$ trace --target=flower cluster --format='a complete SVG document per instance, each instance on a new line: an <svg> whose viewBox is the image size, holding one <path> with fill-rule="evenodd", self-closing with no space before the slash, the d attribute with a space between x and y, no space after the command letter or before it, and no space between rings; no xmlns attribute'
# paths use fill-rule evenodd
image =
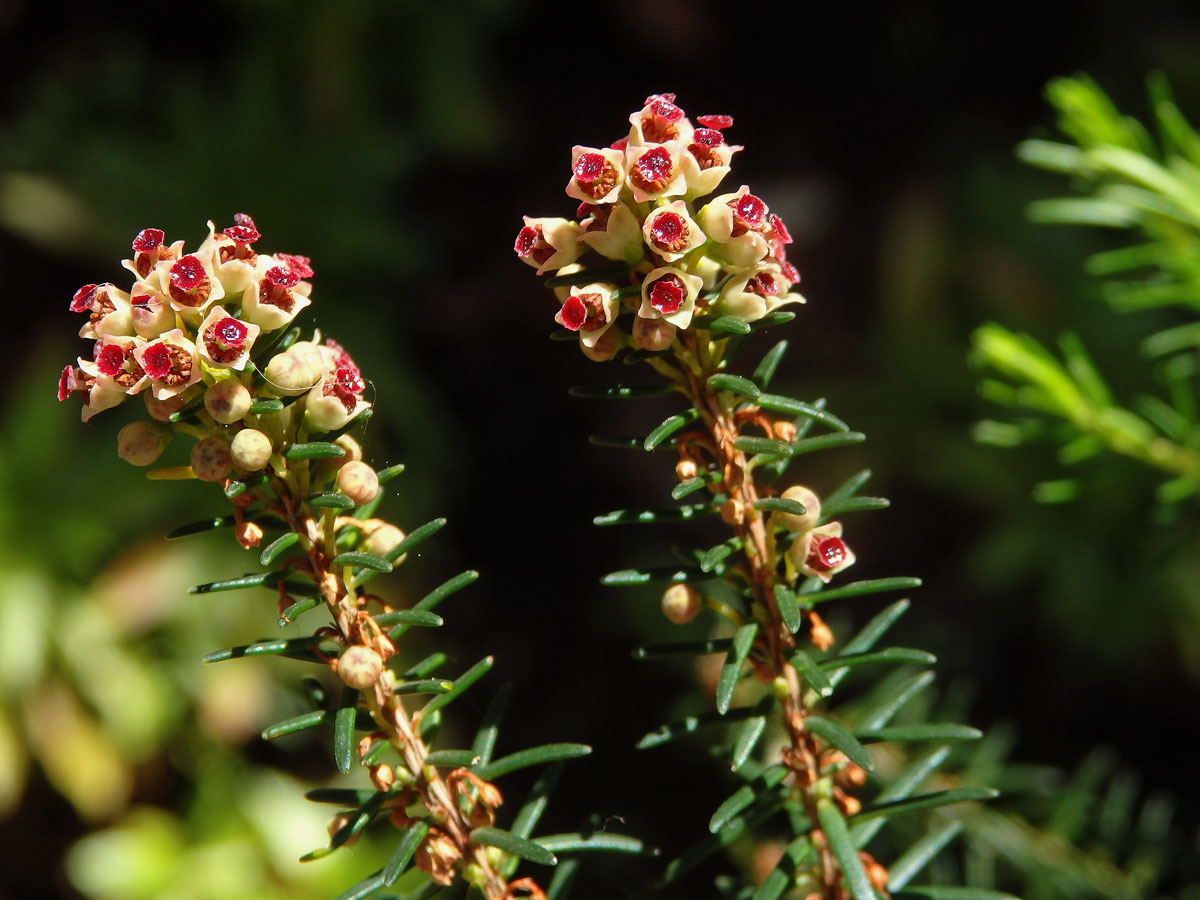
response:
<svg viewBox="0 0 1200 900"><path fill-rule="evenodd" d="M805 302L792 288L800 276L785 254L791 238L782 220L744 185L732 192L713 195L729 172L732 156L743 148L728 144L723 132L734 124L730 116L706 115L691 123L670 93L649 96L642 109L630 115L630 133L606 148L574 146L567 195L580 202L574 219L526 217L514 245L517 256L541 273L557 272L556 294L561 307L554 320L579 336L582 351L595 361L609 360L627 343L649 351L666 350L680 331L692 327L697 314L735 317L751 323L786 304ZM577 261L589 249L611 262L592 272Z"/></svg>
<svg viewBox="0 0 1200 900"><path fill-rule="evenodd" d="M152 420L126 425L119 436L119 454L134 465L149 465L161 455L183 411L208 428L192 451L192 473L203 480L220 481L233 471L254 472L263 469L291 431L326 432L341 429L366 409L364 378L350 356L333 341L296 341L282 330L310 303L312 270L308 257L281 253L270 255L254 250L261 236L250 216L236 214L233 225L219 232L210 221L208 236L193 253L186 253L183 240L167 244L163 230L146 227L132 241L133 256L121 263L133 276L128 291L109 283L84 285L74 294L69 309L87 316L79 335L94 342L89 356L63 368L57 389L60 401L77 392L84 394L83 420L140 394Z"/></svg>

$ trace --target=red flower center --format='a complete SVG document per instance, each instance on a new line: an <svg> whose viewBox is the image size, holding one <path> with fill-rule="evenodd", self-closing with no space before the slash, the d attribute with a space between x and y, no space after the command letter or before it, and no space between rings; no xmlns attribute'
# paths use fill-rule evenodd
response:
<svg viewBox="0 0 1200 900"><path fill-rule="evenodd" d="M147 346L143 352L142 361L144 370L149 377L156 380L161 380L171 373L172 357L165 343L158 341Z"/></svg>
<svg viewBox="0 0 1200 900"><path fill-rule="evenodd" d="M77 290L74 294L69 308L73 312L84 312L89 310L97 288L97 284L86 284Z"/></svg>
<svg viewBox="0 0 1200 900"><path fill-rule="evenodd" d="M311 260L308 256L279 253L275 256L294 271L302 278L306 278L313 277L314 272L311 266Z"/></svg>
<svg viewBox="0 0 1200 900"><path fill-rule="evenodd" d="M678 250L681 244L685 244L689 235L689 230L683 217L676 213L667 211L658 214L650 228L650 235L657 247L674 252Z"/></svg>
<svg viewBox="0 0 1200 900"><path fill-rule="evenodd" d="M140 231L133 240L132 249L139 253L152 251L159 246L163 244L165 237L164 231L156 228L147 228Z"/></svg>
<svg viewBox="0 0 1200 900"><path fill-rule="evenodd" d="M73 366L67 365L62 370L58 384L57 397L60 402L65 401L75 387L74 387L76 379Z"/></svg>
<svg viewBox="0 0 1200 900"><path fill-rule="evenodd" d="M668 122L676 122L683 118L683 110L667 99L665 95L659 97L649 104L649 110L655 116Z"/></svg>
<svg viewBox="0 0 1200 900"><path fill-rule="evenodd" d="M724 142L723 137L719 131L706 128L699 128L694 131L693 136L693 142L702 146L711 148L721 146Z"/></svg>
<svg viewBox="0 0 1200 900"><path fill-rule="evenodd" d="M224 234L237 243L242 244L251 244L260 239L261 235L252 225L239 225L241 224L224 229Z"/></svg>
<svg viewBox="0 0 1200 900"><path fill-rule="evenodd" d="M793 244L793 240L782 219L775 214L771 214L769 219L775 238L785 245Z"/></svg>
<svg viewBox="0 0 1200 900"><path fill-rule="evenodd" d="M848 555L848 550L845 544L839 537L827 537L814 542L810 550L806 561L809 567L817 571L827 572L844 563Z"/></svg>
<svg viewBox="0 0 1200 900"><path fill-rule="evenodd" d="M239 349L244 345L248 332L246 325L236 319L227 316L216 323L214 329L214 337L223 348L234 349Z"/></svg>
<svg viewBox="0 0 1200 900"><path fill-rule="evenodd" d="M190 293L203 285L207 278L205 270L199 259L193 255L183 257L171 266L170 279L173 288L186 293Z"/></svg>
<svg viewBox="0 0 1200 900"><path fill-rule="evenodd" d="M733 201L732 206L735 217L743 224L748 227L755 227L761 225L765 218L767 211L766 205L754 195L748 193Z"/></svg>
<svg viewBox="0 0 1200 900"><path fill-rule="evenodd" d="M686 299L686 291L681 281L677 276L669 274L657 279L650 288L648 294L651 306L666 316L677 312Z"/></svg>
<svg viewBox="0 0 1200 900"><path fill-rule="evenodd" d="M236 213L233 217L236 225L243 226L247 226L252 229L257 230L254 221L249 215L242 213Z"/></svg>
<svg viewBox="0 0 1200 900"><path fill-rule="evenodd" d="M578 296L571 296L563 304L560 315L562 323L568 330L579 331L587 320L589 310L583 300Z"/></svg>
<svg viewBox="0 0 1200 900"><path fill-rule="evenodd" d="M266 275L267 279L276 287L286 289L293 287L300 282L300 275L290 267L276 266L267 270Z"/></svg>
<svg viewBox="0 0 1200 900"><path fill-rule="evenodd" d="M704 115L697 118L697 122L706 128L718 130L733 126L733 117L726 115Z"/></svg>
<svg viewBox="0 0 1200 900"><path fill-rule="evenodd" d="M118 374L124 365L126 357L124 350L117 344L108 344L102 347L96 359L97 367L101 373L110 377Z"/></svg>
<svg viewBox="0 0 1200 900"><path fill-rule="evenodd" d="M584 153L578 158L573 169L573 174L577 181L586 184L591 184L601 179L604 175L607 161L600 153Z"/></svg>
<svg viewBox="0 0 1200 900"><path fill-rule="evenodd" d="M670 153L663 147L656 147L642 154L639 158L637 164L640 174L645 181L651 183L671 178L672 169Z"/></svg>

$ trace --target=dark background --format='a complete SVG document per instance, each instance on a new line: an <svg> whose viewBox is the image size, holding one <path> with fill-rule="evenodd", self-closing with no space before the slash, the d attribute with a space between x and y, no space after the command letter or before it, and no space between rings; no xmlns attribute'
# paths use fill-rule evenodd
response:
<svg viewBox="0 0 1200 900"><path fill-rule="evenodd" d="M1049 78L1087 71L1128 111L1144 117L1143 76L1155 67L1168 73L1183 109L1200 119L1199 23L1192 3L937 4L686 3L213 3L177 10L6 2L0 8L0 264L9 329L4 429L11 438L37 417L53 418L66 443L8 463L33 474L51 502L42 533L52 541L56 522L101 516L109 529L66 562L62 577L85 584L125 539L221 509L211 489L147 486L110 453L125 409L81 427L49 399L55 371L81 350L66 303L79 283L122 278L117 262L138 230L152 224L193 243L240 211L253 214L269 246L314 258L314 323L351 349L374 384L378 408L366 442L375 460L408 464L389 514L404 528L444 514L451 523L406 574L414 595L469 565L482 580L448 607L446 630L462 668L487 651L518 688L501 750L552 739L590 742L596 755L568 766L553 830L567 830L589 811L626 817L625 829L673 851L697 834L729 786L698 746L636 754L629 747L696 690L687 670L629 660L628 647L669 633L652 592L625 594L596 585L604 571L665 559L670 543L713 544L713 525L670 533L592 529L592 514L667 499L670 460L590 447L588 433L643 433L673 410L668 400L633 407L567 398L570 384L648 378L617 363L597 368L568 344L549 344L554 302L510 249L522 215L570 215L575 204L563 195L572 144L607 145L649 92L674 91L689 114L733 114L734 185L746 183L788 221L808 304L784 331L792 347L777 384L795 397L827 397L832 409L871 438L864 447L814 460L803 480L822 491L864 466L893 507L848 523L861 577L916 573L926 580L896 642L936 650L942 682L970 685L974 724L1016 721L1019 759L1071 767L1097 743L1111 743L1148 785L1177 795L1185 829L1194 828L1200 629L1194 515L1161 523L1150 510L1155 478L1132 465L1098 465L1091 492L1068 507L1035 507L1030 486L1059 472L1050 450L1000 451L971 444L970 423L992 411L976 398L966 358L970 330L990 317L1048 339L1068 324L1082 334L1123 397L1149 386L1149 375L1124 349L1161 319L1112 316L1079 269L1086 252L1111 244L1109 237L1027 224L1022 209L1031 199L1068 192L1060 179L1022 167L1011 151L1021 138L1054 133L1042 92ZM83 826L35 773L13 818L0 826L15 885L33 884ZM600 865L593 895L621 893L638 868ZM842 632L880 606L872 600L835 622ZM137 499L111 516L112 490ZM294 768L297 763L254 746L248 752Z"/></svg>

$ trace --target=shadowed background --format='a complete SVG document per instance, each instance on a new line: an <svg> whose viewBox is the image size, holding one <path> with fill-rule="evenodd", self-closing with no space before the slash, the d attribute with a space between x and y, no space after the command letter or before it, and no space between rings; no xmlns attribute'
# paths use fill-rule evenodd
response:
<svg viewBox="0 0 1200 900"><path fill-rule="evenodd" d="M673 477L669 459L590 447L588 433L643 433L675 409L664 399L633 407L567 398L569 385L647 376L586 361L571 345L548 343L555 304L511 249L522 215L572 215L564 193L572 144L608 145L649 92L674 91L689 114L733 114L731 189L745 182L788 222L808 307L772 337L792 344L776 383L794 397L824 397L869 443L807 464L803 480L822 491L864 466L893 507L848 523L858 578L911 573L926 580L897 642L936 651L941 681L974 692L973 723L1016 722L1018 759L1070 767L1098 743L1111 743L1148 786L1177 794L1183 826L1195 830L1200 781L1193 764L1200 679L1200 598L1194 516L1163 524L1149 510L1155 480L1134 466L1110 466L1106 488L1064 507L1035 507L1029 487L1058 470L1048 451L1001 452L970 443L970 423L990 411L975 397L965 352L971 328L991 317L1047 338L1069 324L1083 335L1123 397L1143 386L1141 365L1124 365L1130 330L1147 334L1160 319L1110 316L1079 266L1107 237L1025 223L1024 204L1067 187L1013 159L1016 141L1053 130L1041 90L1050 77L1086 70L1126 109L1144 113L1143 74L1165 70L1185 111L1200 119L1199 22L1187 3L1024 4L980 15L963 5L909 1L873 11L817 4L682 2L643 4L211 2L176 20L151 9L75 11L8 0L0 20L0 275L10 322L0 464L0 633L0 841L6 861L0 897L325 896L353 882L387 846L357 847L316 875L295 876L288 860L323 841L320 819L288 844L280 825L303 788L270 779L331 780L323 741L264 747L256 731L298 706L299 663L242 661L250 675L212 675L198 663L204 651L270 634L269 594L198 600L184 586L253 567L222 534L164 548L157 537L177 524L223 510L209 485L148 483L113 452L125 407L80 426L76 406L51 400L57 370L85 349L66 303L80 283L124 279L118 264L137 230L151 225L195 245L208 218L227 225L236 211L253 214L268 248L311 255L316 273L311 321L348 347L373 383L378 406L365 443L373 460L408 465L384 513L406 529L443 514L451 524L394 578L413 597L468 566L482 579L449 605L440 641L453 645L459 669L494 652L497 672L457 714L463 735L501 680L518 683L499 751L556 739L592 743L596 755L568 766L547 830L570 830L588 813L625 818L621 829L676 851L697 834L729 785L698 743L636 754L631 745L697 692L689 669L629 661L629 647L672 634L652 592L622 594L597 586L603 572L664 559L672 542L709 546L713 525L669 533L593 529L592 514L666 499ZM649 869L627 861L596 860L579 896L617 896ZM149 871L137 885L103 881L116 858ZM114 838L63 860L69 846L94 828ZM154 874L165 858L189 877ZM688 884L704 892L715 864Z"/></svg>

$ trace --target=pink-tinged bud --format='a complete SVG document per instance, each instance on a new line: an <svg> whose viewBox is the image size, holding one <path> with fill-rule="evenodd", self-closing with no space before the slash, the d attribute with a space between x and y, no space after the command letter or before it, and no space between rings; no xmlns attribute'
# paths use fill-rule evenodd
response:
<svg viewBox="0 0 1200 900"><path fill-rule="evenodd" d="M643 224L642 231L647 244L653 252L667 262L674 262L705 242L706 238L703 232L687 213L686 203L680 199L650 213Z"/></svg>
<svg viewBox="0 0 1200 900"><path fill-rule="evenodd" d="M674 584L667 588L661 599L661 607L664 615L667 619L676 624L685 624L692 621L699 612L701 605L700 596L693 587L687 584Z"/></svg>
<svg viewBox="0 0 1200 900"><path fill-rule="evenodd" d="M806 576L819 578L827 584L835 574L854 564L855 556L842 539L842 525L837 521L813 529L800 536L786 552L793 566Z"/></svg>
<svg viewBox="0 0 1200 900"><path fill-rule="evenodd" d="M215 305L209 312L197 330L197 344L200 356L212 367L243 370L250 358L251 349L261 330L258 325L242 321L229 315L221 305Z"/></svg>
<svg viewBox="0 0 1200 900"><path fill-rule="evenodd" d="M801 485L795 485L785 489L780 499L795 501L804 506L806 511L803 515L777 511L770 513L770 527L785 529L790 532L806 532L816 527L821 517L821 504L817 495L810 489Z"/></svg>
<svg viewBox="0 0 1200 900"><path fill-rule="evenodd" d="M579 332L581 344L591 348L611 326L619 313L620 303L615 296L612 286L604 283L594 283L583 286L573 286L567 299L555 317L555 321L569 330Z"/></svg>
<svg viewBox="0 0 1200 900"><path fill-rule="evenodd" d="M653 352L665 350L672 344L675 338L677 329L675 325L662 318L651 319L635 316L632 332L633 341L641 348Z"/></svg>
<svg viewBox="0 0 1200 900"><path fill-rule="evenodd" d="M333 464L338 467L353 461L361 461L363 458L363 452L360 444L355 438L348 434L343 434L333 442L345 450L345 456L328 460L328 462Z"/></svg>
<svg viewBox="0 0 1200 900"><path fill-rule="evenodd" d="M524 226L518 234L513 249L521 260L537 269L539 275L548 270L557 270L576 261L581 253L578 239L580 233L579 224L562 218L533 218L524 216Z"/></svg>
<svg viewBox="0 0 1200 900"><path fill-rule="evenodd" d="M605 362L614 358L624 344L624 336L617 327L613 327L606 331L590 346L581 339L580 346L581 352L592 361Z"/></svg>
<svg viewBox="0 0 1200 900"><path fill-rule="evenodd" d="M206 392L204 398L205 408L215 421L223 425L228 425L242 420L246 415L252 402L250 391L240 382L235 379L226 379L213 384Z"/></svg>
<svg viewBox="0 0 1200 900"><path fill-rule="evenodd" d="M653 270L646 276L642 284L642 303L637 315L646 319L664 319L676 327L685 329L690 325L695 309L695 303L703 284L702 278L673 267L661 267Z"/></svg>
<svg viewBox="0 0 1200 900"><path fill-rule="evenodd" d="M286 396L294 396L308 392L321 381L321 369L312 367L307 356L290 351L277 354L269 361L263 373L265 380L273 392Z"/></svg>
<svg viewBox="0 0 1200 900"><path fill-rule="evenodd" d="M186 337L181 329L177 328L162 334L159 338L134 349L133 354L138 364L150 380L154 394L161 401L182 392L201 379L201 370L197 357L195 345Z"/></svg>
<svg viewBox="0 0 1200 900"><path fill-rule="evenodd" d="M227 478L232 470L232 459L229 445L219 438L209 437L197 442L192 449L190 456L191 467L197 478L204 481L215 482Z"/></svg>
<svg viewBox="0 0 1200 900"><path fill-rule="evenodd" d="M362 547L364 551L384 557L405 538L405 533L395 526L380 520L368 520L376 526L367 535ZM404 554L392 562L395 565L400 565L408 555Z"/></svg>
<svg viewBox="0 0 1200 900"><path fill-rule="evenodd" d="M329 431L341 428L371 405L362 399L366 385L357 366L347 352L333 340L327 340L325 345L319 349L325 368L321 382L310 391L306 400L306 421L310 430Z"/></svg>
<svg viewBox="0 0 1200 900"><path fill-rule="evenodd" d="M362 461L352 461L344 463L338 473L336 481L337 488L344 494L352 499L358 507L364 505L375 499L379 492L380 486L376 472L372 467Z"/></svg>
<svg viewBox="0 0 1200 900"><path fill-rule="evenodd" d="M124 426L118 433L118 455L127 462L136 466L148 466L156 461L172 438L173 432L168 426L155 422L135 421Z"/></svg>
<svg viewBox="0 0 1200 900"><path fill-rule="evenodd" d="M581 240L599 254L609 259L625 261L633 266L644 257L645 247L642 231L636 216L623 202L609 205L592 205L587 208L588 216L579 224L582 231Z"/></svg>
<svg viewBox="0 0 1200 900"><path fill-rule="evenodd" d="M150 390L142 393L148 413L156 420L163 422L169 421L170 415L184 407L187 402L183 394L176 395L165 400L158 400Z"/></svg>
<svg viewBox="0 0 1200 900"><path fill-rule="evenodd" d="M609 204L617 201L624 182L624 155L621 151L577 146L572 149L572 177L566 189L566 195L589 204Z"/></svg>
<svg viewBox="0 0 1200 900"><path fill-rule="evenodd" d="M675 470L677 477L682 482L698 476L699 470L697 463L688 457L680 460L677 464Z"/></svg>
<svg viewBox="0 0 1200 900"><path fill-rule="evenodd" d="M383 669L383 660L375 650L361 645L354 645L347 648L337 660L337 674L346 685L357 690L366 690L376 683Z"/></svg>
<svg viewBox="0 0 1200 900"><path fill-rule="evenodd" d="M273 447L270 438L262 432L251 428L243 428L234 436L229 449L231 460L238 469L247 472L257 472L266 467L273 453Z"/></svg>
<svg viewBox="0 0 1200 900"><path fill-rule="evenodd" d="M306 423L311 431L324 432L337 430L349 423L352 419L370 406L368 402L356 398L349 407L344 400L334 393L324 393L322 384L310 390L306 404Z"/></svg>
<svg viewBox="0 0 1200 900"><path fill-rule="evenodd" d="M132 325L136 334L145 339L153 339L176 326L176 315L168 300L160 293L143 282L136 282L130 296Z"/></svg>
<svg viewBox="0 0 1200 900"><path fill-rule="evenodd" d="M681 154L686 152L678 142L671 141L666 143L627 147L625 164L626 178L632 190L634 200L640 203L675 196L683 196L687 191L686 177L681 161Z"/></svg>

